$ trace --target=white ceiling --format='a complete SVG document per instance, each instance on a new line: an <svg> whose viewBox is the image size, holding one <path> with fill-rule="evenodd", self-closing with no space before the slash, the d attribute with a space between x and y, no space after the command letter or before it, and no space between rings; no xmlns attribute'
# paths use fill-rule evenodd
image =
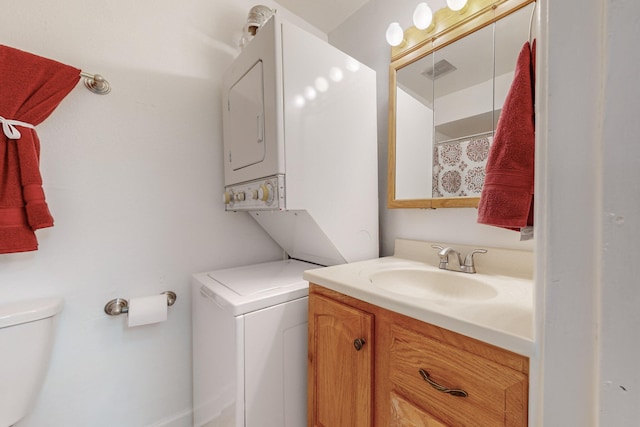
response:
<svg viewBox="0 0 640 427"><path fill-rule="evenodd" d="M326 34L330 33L356 11L370 0L276 0L276 2L296 15L300 17Z"/></svg>

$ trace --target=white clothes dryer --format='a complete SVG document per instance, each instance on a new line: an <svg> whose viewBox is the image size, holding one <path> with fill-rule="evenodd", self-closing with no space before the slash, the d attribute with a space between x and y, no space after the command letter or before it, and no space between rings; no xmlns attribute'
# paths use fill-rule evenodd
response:
<svg viewBox="0 0 640 427"><path fill-rule="evenodd" d="M328 266L378 257L378 179L376 81L375 71L326 42L282 19L277 14L269 19L225 72L222 83L224 166L225 188L223 199L226 211L247 211L291 257Z"/></svg>
<svg viewBox="0 0 640 427"><path fill-rule="evenodd" d="M306 425L307 409L307 345L308 283L302 279L302 272L319 266L296 260L286 260L226 269L193 275L192 286L193 338L194 426L219 427L300 427Z"/></svg>

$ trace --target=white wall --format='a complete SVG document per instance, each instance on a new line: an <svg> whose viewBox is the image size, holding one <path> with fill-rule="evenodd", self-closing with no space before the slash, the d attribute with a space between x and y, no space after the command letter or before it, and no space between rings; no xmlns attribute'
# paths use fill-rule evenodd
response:
<svg viewBox="0 0 640 427"><path fill-rule="evenodd" d="M396 164L401 165L396 171L396 199L430 198L432 193L433 167L433 151L432 147L433 137L433 110L428 107L398 86L396 96L396 108L399 113L396 122Z"/></svg>
<svg viewBox="0 0 640 427"><path fill-rule="evenodd" d="M541 23L537 93L538 99L536 122L539 135L537 158L537 171L541 177L537 184L540 202L535 213L544 225L540 229L536 249L537 269L538 319L537 328L541 359L541 375L533 381L540 381L538 414L541 425L596 426L598 369L597 364L598 292L601 270L601 197L603 173L600 162L601 134L602 78L605 71L603 45L603 2L598 0L580 1L563 1L547 0L540 3ZM569 22L581 22L576 29Z"/></svg>
<svg viewBox="0 0 640 427"><path fill-rule="evenodd" d="M492 108L495 110L501 110L514 77L514 72L509 72L486 81L440 97L437 100L437 108L439 112L436 118L436 126L450 122L460 120L490 112Z"/></svg>
<svg viewBox="0 0 640 427"><path fill-rule="evenodd" d="M0 27L2 43L102 75L114 86L111 95L97 96L79 85L37 130L42 142L41 166L45 192L56 223L54 228L38 231L40 250L32 253L0 255L0 300L4 302L42 296L60 296L66 299L48 376L34 412L21 423L21 427L64 426L191 426L191 320L188 283L192 272L281 258L281 250L247 214L225 213L221 202L222 182L220 87L221 74L237 53L236 44L252 0L196 0L147 2L80 0L57 2L22 0L5 9ZM109 317L102 312L106 302L115 297L128 298L156 294L166 290L176 291L178 298L166 323L127 329L125 316Z"/></svg>
<svg viewBox="0 0 640 427"><path fill-rule="evenodd" d="M637 117L640 106L640 88L637 82L637 71L640 67L640 54L638 50L640 3L634 0L547 1L543 3L542 28L547 40L544 45L547 53L540 61L548 64L545 157L548 161L546 215L548 215L545 245L538 245L541 261L546 267L542 276L545 292L544 339L542 349L544 367L543 386L543 425L619 426L636 425L640 416L640 373L637 362L640 358L639 274L640 202L637 188L640 181L640 148L637 143L640 127ZM567 32L568 22L581 22L580 26Z"/></svg>
<svg viewBox="0 0 640 427"><path fill-rule="evenodd" d="M618 1L608 0L605 25L607 37L605 41L607 51L605 65L607 72L604 83L606 92L603 108L603 135L599 153L603 160L603 197L602 214L603 236L600 251L602 258L602 268L600 348L599 409L600 426L628 425L640 419L640 371L637 364L640 359L640 340L637 335L640 328L640 288L637 281L640 276L640 264L637 259L640 252L640 200L638 189L640 181L640 146L638 142L640 131L638 116L640 109L640 86L637 81L640 68L640 52L637 47L637 42L640 38L640 27L637 22L640 15L640 3L634 0Z"/></svg>

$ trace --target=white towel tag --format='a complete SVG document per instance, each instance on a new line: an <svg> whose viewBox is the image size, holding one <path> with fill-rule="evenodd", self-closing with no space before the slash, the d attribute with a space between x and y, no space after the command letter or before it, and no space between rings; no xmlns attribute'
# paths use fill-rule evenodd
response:
<svg viewBox="0 0 640 427"><path fill-rule="evenodd" d="M31 124L16 120L12 120L4 118L5 117L0 116L0 121L2 125L3 130L7 138L16 140L21 138L21 134L15 126L20 126L33 129L36 128Z"/></svg>
<svg viewBox="0 0 640 427"><path fill-rule="evenodd" d="M520 229L521 234L520 241L525 241L530 240L534 238L534 227L532 226L528 226Z"/></svg>

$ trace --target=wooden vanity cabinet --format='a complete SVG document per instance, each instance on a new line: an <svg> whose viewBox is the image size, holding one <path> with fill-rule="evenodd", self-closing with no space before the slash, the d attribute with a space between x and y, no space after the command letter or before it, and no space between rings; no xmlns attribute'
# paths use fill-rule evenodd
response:
<svg viewBox="0 0 640 427"><path fill-rule="evenodd" d="M486 427L498 426L527 427L528 385L528 358L456 333L384 309L313 284L311 284L309 300L309 427L389 426L394 427L459 427L463 426ZM360 351L356 350L353 342L359 337L369 337Z"/></svg>

